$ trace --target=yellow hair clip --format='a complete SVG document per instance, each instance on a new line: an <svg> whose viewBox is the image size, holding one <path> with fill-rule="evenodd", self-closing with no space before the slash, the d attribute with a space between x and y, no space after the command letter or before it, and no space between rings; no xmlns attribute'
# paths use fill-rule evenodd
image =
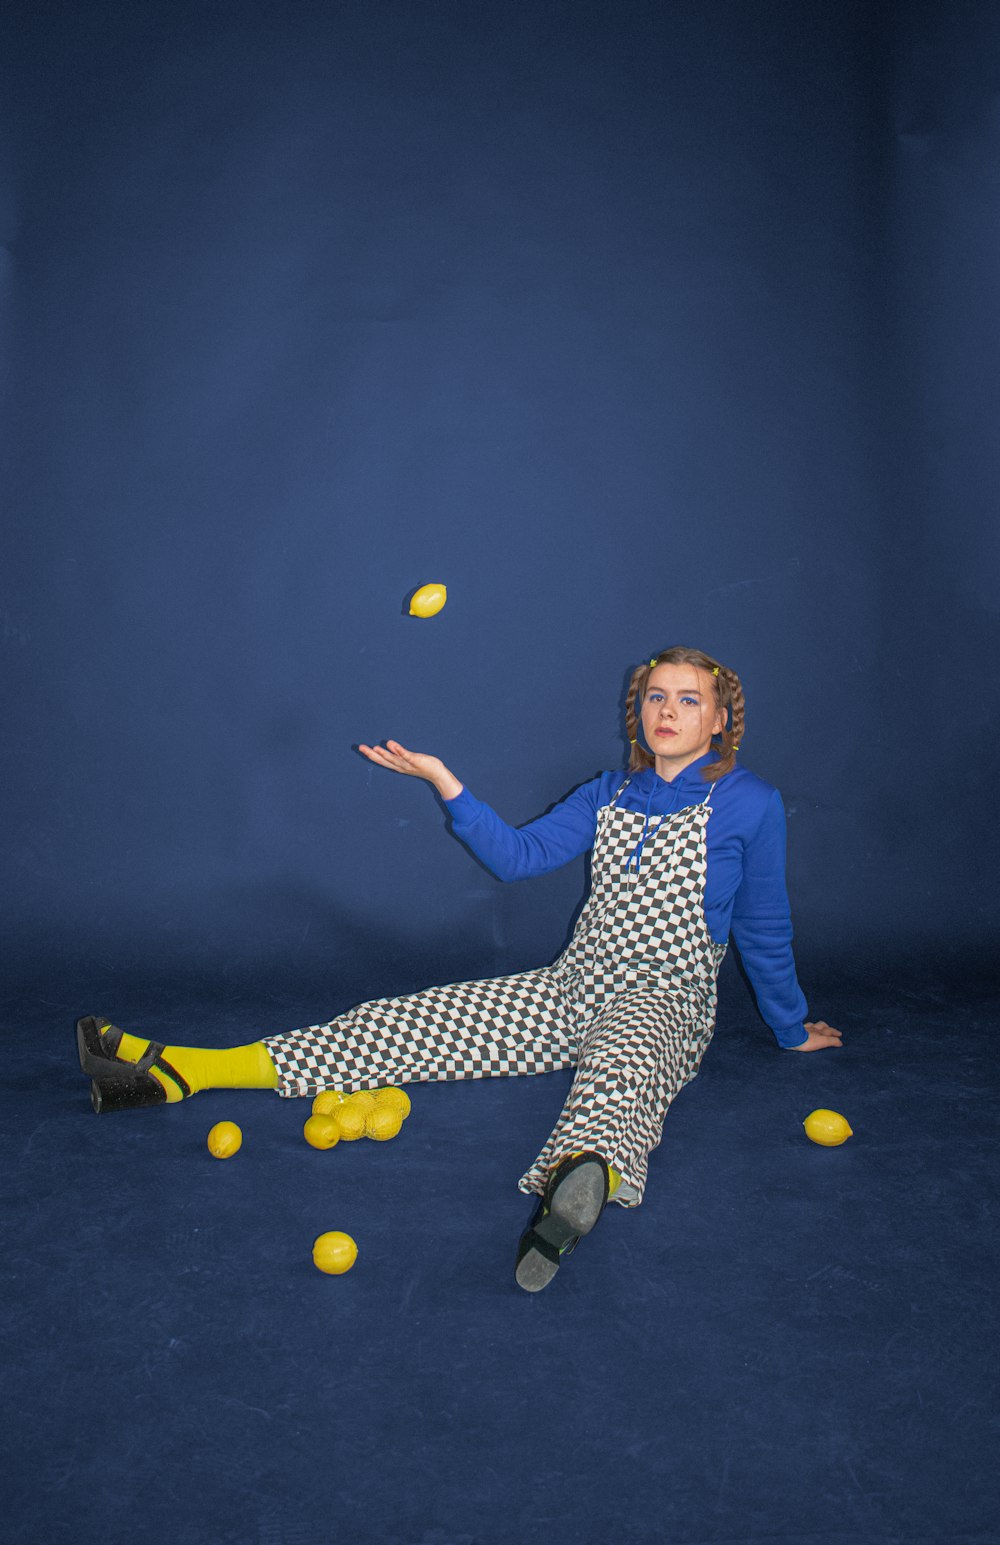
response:
<svg viewBox="0 0 1000 1545"><path fill-rule="evenodd" d="M720 672L720 668L721 667L717 666L712 669L712 675L718 677Z"/></svg>
<svg viewBox="0 0 1000 1545"><path fill-rule="evenodd" d="M649 664L651 667L656 665L658 657L654 657L650 659Z"/></svg>

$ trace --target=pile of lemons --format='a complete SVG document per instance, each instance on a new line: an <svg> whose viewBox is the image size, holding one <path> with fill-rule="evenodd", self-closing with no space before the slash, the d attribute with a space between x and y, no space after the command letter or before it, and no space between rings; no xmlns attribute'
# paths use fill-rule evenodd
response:
<svg viewBox="0 0 1000 1545"><path fill-rule="evenodd" d="M389 1141L397 1135L411 1108L409 1097L402 1088L387 1087L376 1090L347 1094L335 1089L325 1090L314 1099L311 1113L303 1129L307 1143L317 1149L330 1149L342 1141L355 1141L365 1137L378 1141Z"/></svg>

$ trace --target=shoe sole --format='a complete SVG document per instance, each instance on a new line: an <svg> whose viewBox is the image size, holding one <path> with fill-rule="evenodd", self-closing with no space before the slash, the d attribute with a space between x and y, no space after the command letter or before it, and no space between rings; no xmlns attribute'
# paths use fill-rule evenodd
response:
<svg viewBox="0 0 1000 1545"><path fill-rule="evenodd" d="M528 1233L561 1254L569 1245L590 1232L600 1217L605 1201L605 1172L600 1164L593 1162L577 1166L555 1188L549 1201L549 1212ZM553 1260L543 1249L530 1246L517 1264L515 1274L516 1283L527 1292L539 1292L552 1281L562 1263L559 1258Z"/></svg>
<svg viewBox="0 0 1000 1545"><path fill-rule="evenodd" d="M530 1248L517 1264L515 1278L518 1285L527 1292L538 1292L549 1284L559 1269L559 1262L550 1260L538 1250Z"/></svg>
<svg viewBox="0 0 1000 1545"><path fill-rule="evenodd" d="M549 1216L538 1225L536 1231L561 1247L572 1236L584 1236L592 1230L600 1216L606 1200L605 1171L598 1162L587 1162L573 1169L556 1187L549 1202ZM551 1222L553 1233L548 1232L547 1227Z"/></svg>

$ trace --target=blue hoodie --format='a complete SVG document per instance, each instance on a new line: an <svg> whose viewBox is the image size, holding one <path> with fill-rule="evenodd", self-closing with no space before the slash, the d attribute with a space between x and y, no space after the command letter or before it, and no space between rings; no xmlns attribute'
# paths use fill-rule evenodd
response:
<svg viewBox="0 0 1000 1545"><path fill-rule="evenodd" d="M792 927L785 880L785 814L779 791L739 765L716 785L706 832L707 864L705 919L712 938L721 943L732 935L755 993L760 1011L782 1048L800 1045L808 1038L803 1026L808 1009L797 979L792 949ZM601 774L569 794L548 813L517 829L465 789L446 803L456 834L501 881L520 880L558 868L590 849L595 841L598 810L609 803L628 773L620 769ZM641 811L652 822L704 800L709 787L700 769L716 757L711 751L667 782L652 769L636 772L618 802L621 809ZM644 835L629 862L640 864Z"/></svg>

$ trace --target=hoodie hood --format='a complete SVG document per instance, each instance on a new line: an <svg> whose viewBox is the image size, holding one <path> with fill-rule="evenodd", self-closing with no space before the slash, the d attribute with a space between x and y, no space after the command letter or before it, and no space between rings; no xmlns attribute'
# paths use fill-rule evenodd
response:
<svg viewBox="0 0 1000 1545"><path fill-rule="evenodd" d="M632 774L630 788L641 794L643 803L651 794L653 809L661 809L661 802L672 808L680 791L689 796L692 791L702 790L707 794L711 783L702 776L702 769L720 759L714 749L690 764L669 781L659 776L654 768L643 769Z"/></svg>

